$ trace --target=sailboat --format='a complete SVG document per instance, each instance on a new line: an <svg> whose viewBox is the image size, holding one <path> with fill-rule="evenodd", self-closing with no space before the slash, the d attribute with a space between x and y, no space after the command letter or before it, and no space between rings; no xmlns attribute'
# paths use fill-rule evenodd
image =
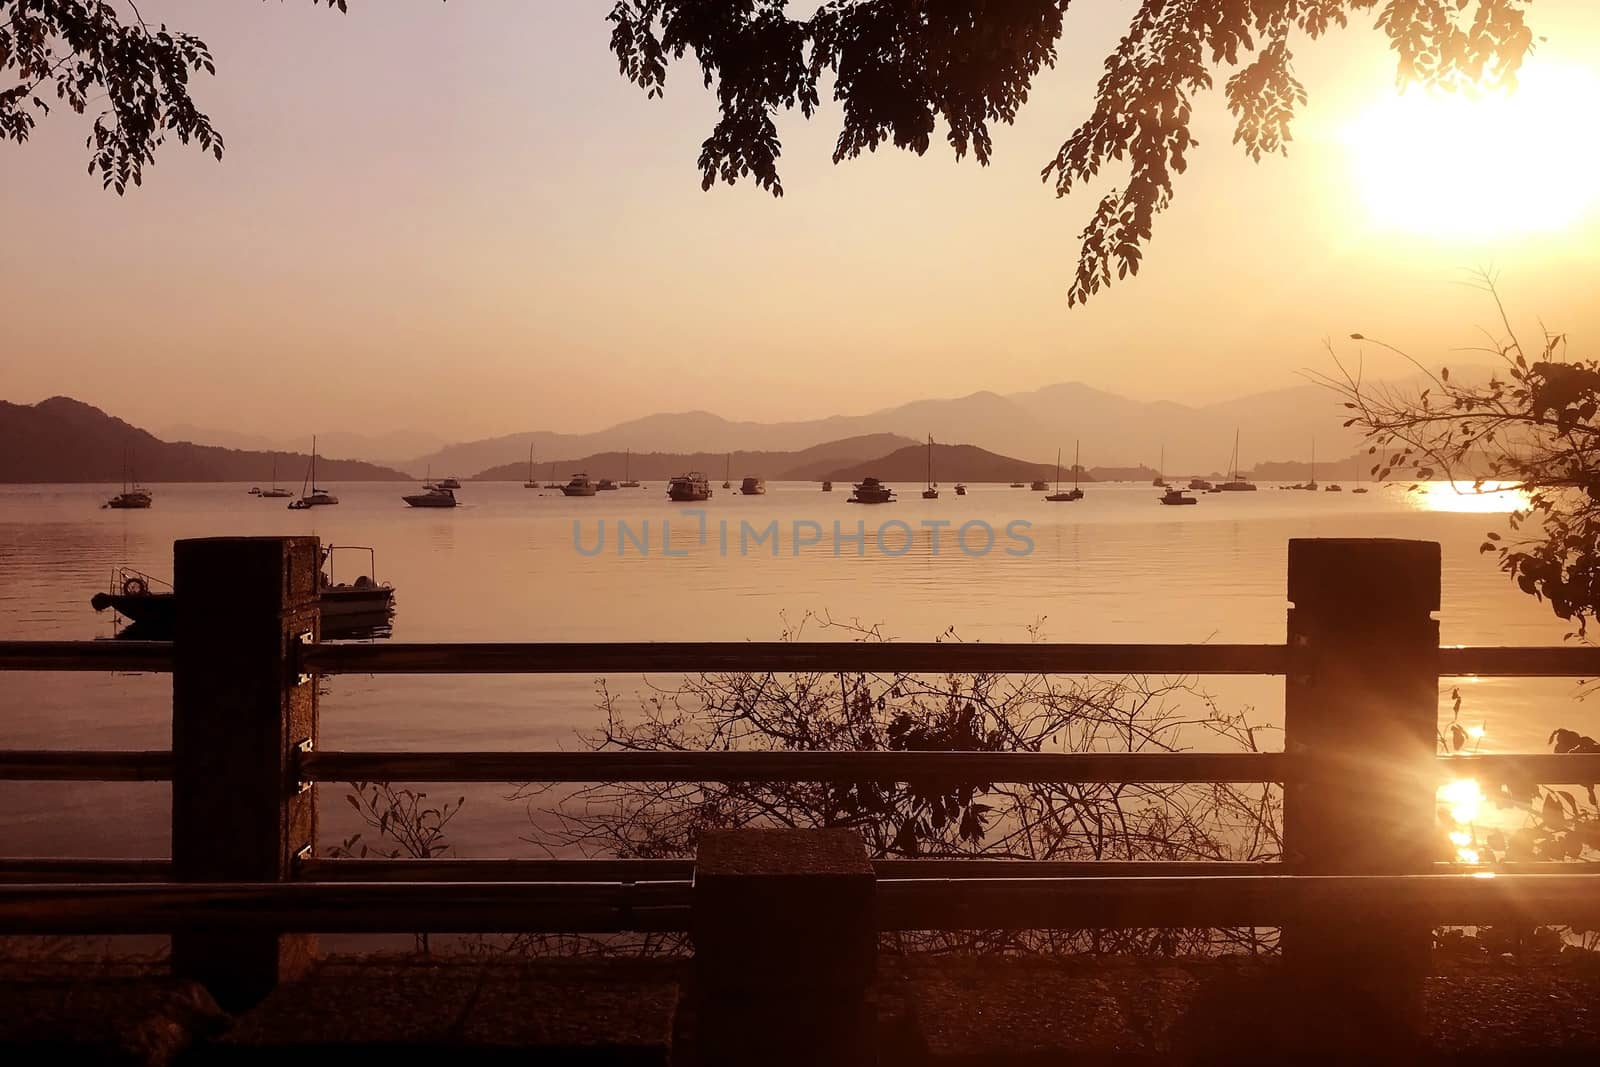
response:
<svg viewBox="0 0 1600 1067"><path fill-rule="evenodd" d="M1352 491L1353 494L1365 494L1369 491L1366 487L1361 485L1361 476L1358 462L1356 469L1356 482L1355 487Z"/></svg>
<svg viewBox="0 0 1600 1067"><path fill-rule="evenodd" d="M928 464L926 488L922 492L923 499L937 499L939 495L937 485L932 478L932 456L933 440L930 433L928 437Z"/></svg>
<svg viewBox="0 0 1600 1067"><path fill-rule="evenodd" d="M1165 488L1169 486L1164 479L1164 443L1161 448L1161 456L1156 477L1151 483L1153 487Z"/></svg>
<svg viewBox="0 0 1600 1067"><path fill-rule="evenodd" d="M535 489L540 487L535 477L534 470L534 444L530 442L527 479L524 484L524 488Z"/></svg>
<svg viewBox="0 0 1600 1067"><path fill-rule="evenodd" d="M563 484L556 480L556 475L557 463L551 463L550 468L550 480L545 484L544 488L549 489L563 489Z"/></svg>
<svg viewBox="0 0 1600 1067"><path fill-rule="evenodd" d="M136 477L130 485L128 456L125 450L123 486L122 492L112 497L103 507L117 510L134 509L149 509L153 503L153 496L149 491L138 484Z"/></svg>
<svg viewBox="0 0 1600 1067"><path fill-rule="evenodd" d="M727 456L727 465L725 471L725 480L722 484L722 488L726 489L731 488L731 452Z"/></svg>
<svg viewBox="0 0 1600 1067"><path fill-rule="evenodd" d="M1310 462L1311 475L1310 480L1295 487L1307 491L1316 491L1319 487L1316 477L1315 442L1313 438L1311 445L1311 464Z"/></svg>
<svg viewBox="0 0 1600 1067"><path fill-rule="evenodd" d="M1075 441L1075 458L1073 467L1074 479L1074 486L1071 490L1064 492L1060 490L1060 452L1059 448L1056 468L1056 491L1048 495L1044 499L1050 502L1069 502L1082 499L1084 495L1083 491L1078 487L1079 463L1079 445Z"/></svg>
<svg viewBox="0 0 1600 1067"><path fill-rule="evenodd" d="M274 458L272 469L272 487L261 491L259 495L263 498L270 498L274 499L289 498L293 496L292 490L278 486L276 478L276 459Z"/></svg>
<svg viewBox="0 0 1600 1067"><path fill-rule="evenodd" d="M338 497L317 487L315 472L317 453L317 439L314 435L307 477L303 483L301 497L288 505L289 509L300 510L318 506L334 505L339 503Z"/></svg>
<svg viewBox="0 0 1600 1067"><path fill-rule="evenodd" d="M1257 486L1248 480L1244 478L1239 468L1239 432L1236 428L1235 442L1231 459L1229 479L1216 487L1217 491L1224 492L1252 492L1257 490Z"/></svg>
<svg viewBox="0 0 1600 1067"><path fill-rule="evenodd" d="M636 488L640 487L640 483L636 480L631 479L631 450L625 450L625 473L624 480L619 484L623 488Z"/></svg>

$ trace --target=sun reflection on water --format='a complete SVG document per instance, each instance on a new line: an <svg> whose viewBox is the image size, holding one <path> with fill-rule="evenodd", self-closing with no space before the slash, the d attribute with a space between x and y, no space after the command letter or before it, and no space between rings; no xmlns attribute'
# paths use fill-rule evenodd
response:
<svg viewBox="0 0 1600 1067"><path fill-rule="evenodd" d="M1436 481L1421 483L1406 496L1418 510L1438 512L1500 514L1523 510L1529 505L1529 494L1524 490L1509 487L1511 483L1497 482L1485 482L1480 488L1470 481Z"/></svg>
<svg viewBox="0 0 1600 1067"><path fill-rule="evenodd" d="M1450 820L1455 824L1448 834L1448 839L1456 851L1456 862L1468 864L1478 864L1481 860L1481 854L1477 848L1472 827L1479 815L1485 798L1477 781L1473 779L1456 779L1441 787L1438 793L1439 800L1447 809Z"/></svg>

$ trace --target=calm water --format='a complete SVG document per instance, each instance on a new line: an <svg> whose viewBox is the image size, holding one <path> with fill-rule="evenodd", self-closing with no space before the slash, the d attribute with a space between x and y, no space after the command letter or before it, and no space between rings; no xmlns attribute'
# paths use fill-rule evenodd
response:
<svg viewBox="0 0 1600 1067"><path fill-rule="evenodd" d="M705 507L709 536L699 545L697 520L664 499L662 484L577 500L512 484L468 485L454 511L408 510L398 498L407 485L335 485L341 505L299 512L247 495L243 485L158 485L149 512L101 511L114 486L0 486L0 639L86 639L112 636L112 621L87 605L118 564L170 578L172 541L188 536L315 533L327 543L375 546L378 576L398 589L394 639L421 641L771 640L808 611L877 625L901 640L931 640L952 625L965 640L1024 641L1038 619L1046 639L1062 641L1278 642L1284 638L1286 552L1289 537L1401 537L1440 541L1445 559L1441 636L1446 643L1546 644L1559 642L1567 627L1516 590L1476 548L1511 502L1462 496L1441 485L1419 497L1382 489L1363 495L1277 491L1203 496L1198 507L1160 508L1149 486L1090 486L1085 501L1052 505L1023 490L989 485L923 502L912 485L897 505L865 509L809 484L777 484L757 498L720 490ZM595 722L595 678L420 677L328 679L322 714L324 747L467 749L577 747L576 732ZM4 677L0 748L165 748L168 743L170 680L157 675L19 675ZM0 783L0 820L9 854L165 855L166 786ZM1465 687L1466 717L1487 723L1484 751L1542 750L1551 728L1593 728L1592 707L1575 703L1567 682L1488 681ZM492 788L474 789L454 837L464 855L516 855L525 816ZM1226 707L1251 704L1262 722L1281 722L1281 679L1222 679L1209 684ZM969 555L956 546L954 525L987 522L998 536L988 555ZM776 519L782 540L776 558L767 544L739 553L740 520L759 530ZM917 528L924 520L951 519L936 553L927 532L886 531L881 549L875 530L893 518ZM833 542L833 522L868 524L865 551ZM650 553L615 545L618 519L637 533L649 521ZM822 542L792 551L792 524L810 520ZM345 830L342 804L327 803L324 844ZM1024 519L1033 550L1023 556L1005 529ZM636 693L644 678L609 678L612 692ZM661 521L672 523L673 557L661 554ZM730 521L727 553L720 548L719 523ZM974 553L984 542L976 526L967 539ZM813 629L816 640L844 637Z"/></svg>

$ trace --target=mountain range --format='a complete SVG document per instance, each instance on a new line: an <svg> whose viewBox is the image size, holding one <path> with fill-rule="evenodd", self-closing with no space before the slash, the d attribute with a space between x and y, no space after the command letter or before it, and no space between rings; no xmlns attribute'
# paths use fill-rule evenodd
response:
<svg viewBox="0 0 1600 1067"><path fill-rule="evenodd" d="M28 406L0 401L0 482L45 483L97 482L112 483L133 478L149 482L241 481L268 484L275 470L281 483L291 485L307 471L308 456L304 453L235 450L182 442L167 442L87 404L65 397L54 397ZM400 471L357 461L318 458L318 478L327 482L407 479Z"/></svg>
<svg viewBox="0 0 1600 1067"><path fill-rule="evenodd" d="M1309 456L1314 437L1322 455L1348 455L1357 451L1360 435L1341 426L1345 416L1338 397L1325 387L1309 384L1205 405L1137 401L1073 382L1007 395L984 391L957 398L921 400L865 414L771 423L729 420L705 411L655 414L582 435L534 431L448 445L401 464L409 472L464 475L526 461L530 444L546 461L632 450L719 456L731 452L796 452L829 442L887 433L919 441L978 442L993 452L1053 466L1056 452L1081 441L1084 466L1158 467L1165 455L1165 471L1174 475L1226 470L1237 432L1240 440L1240 466L1247 469L1259 460Z"/></svg>

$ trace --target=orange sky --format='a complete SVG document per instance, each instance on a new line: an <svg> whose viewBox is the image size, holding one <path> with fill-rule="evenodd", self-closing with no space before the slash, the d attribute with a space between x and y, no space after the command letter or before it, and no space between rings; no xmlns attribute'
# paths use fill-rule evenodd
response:
<svg viewBox="0 0 1600 1067"><path fill-rule="evenodd" d="M1538 0L1531 15L1546 40L1533 62L1554 105L1511 119L1522 145L1472 118L1434 124L1425 111L1392 110L1393 63L1367 23L1300 49L1299 71L1312 96L1289 157L1251 165L1233 145L1220 90L1201 103L1197 149L1138 278L1070 310L1064 296L1096 191L1057 202L1037 172L1087 110L1102 58L1124 27L1130 2L1084 3L1068 17L1060 67L1040 81L1016 128L999 130L995 166L886 151L836 168L829 161L838 112L784 120L786 197L776 201L748 185L702 192L694 161L715 105L688 66L671 71L666 99L650 101L619 78L607 46L606 3L361 1L343 18L295 0L146 0L145 16L200 33L214 48L220 75L196 85L230 146L222 164L172 144L138 190L121 201L84 173L86 118L52 114L29 146L0 145L0 398L26 402L64 392L156 429L177 422L275 434L413 427L456 439L534 428L583 431L654 411L706 408L730 417L768 420L860 412L922 397L1079 380L1136 397L1209 400L1296 383L1299 369L1326 366L1322 340L1363 330L1435 359L1476 342L1493 309L1462 281L1473 267L1494 266L1520 324L1569 330L1576 355L1596 355L1600 161L1584 130L1600 100L1600 7L1589 0ZM1530 201L1504 180L1512 155L1515 181L1553 182ZM1435 133L1414 143L1405 134L1419 121Z"/></svg>

